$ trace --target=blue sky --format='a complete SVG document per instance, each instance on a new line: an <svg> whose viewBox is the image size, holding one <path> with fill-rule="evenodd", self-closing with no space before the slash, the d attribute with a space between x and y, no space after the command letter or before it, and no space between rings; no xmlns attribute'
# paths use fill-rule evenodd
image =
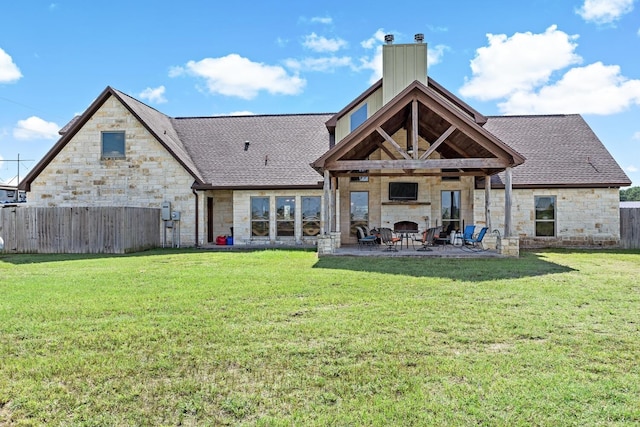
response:
<svg viewBox="0 0 640 427"><path fill-rule="evenodd" d="M410 3L345 1L302 2L298 1L238 2L138 0L84 1L0 0L0 182L15 182L18 171L16 160L19 154L21 178L40 160L58 139L57 131L75 115L83 112L107 85L117 88L173 117L242 114L337 112L381 76L380 52L384 34L394 34L396 43L412 43L415 33L423 33L429 49L428 75L486 115L581 113L635 184L640 186L640 0L550 0L426 1Z"/></svg>

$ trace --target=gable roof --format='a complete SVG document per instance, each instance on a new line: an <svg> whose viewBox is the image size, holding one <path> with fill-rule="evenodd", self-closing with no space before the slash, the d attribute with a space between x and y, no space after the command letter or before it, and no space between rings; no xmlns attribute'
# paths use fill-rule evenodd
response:
<svg viewBox="0 0 640 427"><path fill-rule="evenodd" d="M526 162L513 170L512 182L513 188L554 187L617 187L631 185L630 180L589 126L579 114L562 115L510 116L489 116L484 128L527 157ZM492 177L492 185L498 188L504 186L504 174L499 174Z"/></svg>
<svg viewBox="0 0 640 427"><path fill-rule="evenodd" d="M481 114L459 98L454 95L433 79L431 77L427 77L427 86L434 90L466 114L470 116L477 124L482 125L486 122L486 117ZM382 87L383 83L383 79L380 79L372 85L341 110L333 115L326 123L327 128L331 133L335 128L338 120L350 111L357 105L363 101L373 93Z"/></svg>
<svg viewBox="0 0 640 427"><path fill-rule="evenodd" d="M464 170L472 174L494 174L508 166L516 166L524 162L524 157L514 149L486 130L477 122L480 118L460 108L461 102L456 102L441 92L425 85L418 81L414 81L362 124L314 162L313 167L320 172L328 169L333 171L399 169L411 170L420 169L439 169L448 168ZM404 158L394 159L390 162L385 160L367 160L368 156L382 147L382 143L390 138L384 134L392 135L407 124L408 118L415 115L412 120L416 123L418 134L428 141L442 140L432 148L440 154L441 159L418 158L415 151L413 159L407 156L407 152L400 152Z"/></svg>
<svg viewBox="0 0 640 427"><path fill-rule="evenodd" d="M111 96L116 97L140 122L155 138L158 142L166 148L173 156L194 178L196 182L202 181L202 177L175 132L171 124L170 118L162 113L127 95L108 86L86 110L82 115L74 117L69 123L60 130L62 136L19 184L20 188L29 191L31 183L44 169Z"/></svg>
<svg viewBox="0 0 640 427"><path fill-rule="evenodd" d="M322 186L318 175L308 164L329 148L329 138L323 124L332 114L312 114L245 116L230 116L191 118L172 118L118 90L108 86L86 110L82 115L75 117L60 130L61 137L47 154L36 165L20 183L20 188L29 191L33 181L107 100L112 96L118 99L125 107L150 133L194 178L194 188L273 188L296 187L318 188ZM244 141L250 141L250 149L244 152Z"/></svg>

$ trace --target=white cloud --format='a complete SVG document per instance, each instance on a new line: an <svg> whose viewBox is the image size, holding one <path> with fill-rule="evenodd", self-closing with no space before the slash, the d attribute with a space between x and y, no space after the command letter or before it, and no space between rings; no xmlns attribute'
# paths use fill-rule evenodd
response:
<svg viewBox="0 0 640 427"><path fill-rule="evenodd" d="M165 87L166 86L162 85L156 88L152 88L148 87L139 94L140 98L149 101L149 102L159 104L168 102L164 95L165 93Z"/></svg>
<svg viewBox="0 0 640 427"><path fill-rule="evenodd" d="M361 46L366 49L375 49L371 56L360 58L360 69L371 70L372 73L369 79L369 84L372 84L379 80L382 76L382 45L384 41L385 32L381 27L368 39L361 42Z"/></svg>
<svg viewBox="0 0 640 427"><path fill-rule="evenodd" d="M516 33L512 36L487 34L489 45L477 49L475 58L471 62L472 78L466 81L459 92L464 96L485 100L499 99L521 91L527 91L548 81L553 72L574 64L581 62L581 58L573 52L577 46L575 42L576 36L571 36L558 30L554 24L541 34L523 33Z"/></svg>
<svg viewBox="0 0 640 427"><path fill-rule="evenodd" d="M633 133L632 139L636 140L640 140L640 131Z"/></svg>
<svg viewBox="0 0 640 427"><path fill-rule="evenodd" d="M624 15L631 12L633 9L633 4L635 0L585 0L581 8L577 9L576 13L580 15L586 22L593 22L597 24L610 24L618 20Z"/></svg>
<svg viewBox="0 0 640 427"><path fill-rule="evenodd" d="M332 72L341 67L350 67L354 68L351 57L323 57L321 58L305 58L301 60L293 59L286 59L285 64L288 68L299 71L309 71L328 72Z"/></svg>
<svg viewBox="0 0 640 427"><path fill-rule="evenodd" d="M448 46L439 44L433 47L428 46L427 55L427 65L432 66L440 63L445 51L449 50Z"/></svg>
<svg viewBox="0 0 640 427"><path fill-rule="evenodd" d="M319 36L314 32L309 35L305 36L305 39L303 43L303 46L308 49L318 52L335 52L347 46L347 42L344 40L339 38L329 39L322 36Z"/></svg>
<svg viewBox="0 0 640 427"><path fill-rule="evenodd" d="M625 168L627 172L638 172L639 168L633 165L630 165Z"/></svg>
<svg viewBox="0 0 640 427"><path fill-rule="evenodd" d="M328 17L315 17L311 18L311 22L314 23L318 23L327 25L332 23L332 18L327 16Z"/></svg>
<svg viewBox="0 0 640 427"><path fill-rule="evenodd" d="M377 44L385 42L384 41L384 39L385 33L383 29L378 29L371 38L368 39L361 42L361 46L366 49L370 49L375 48Z"/></svg>
<svg viewBox="0 0 640 427"><path fill-rule="evenodd" d="M257 96L261 90L273 94L295 95L301 93L306 84L305 80L297 75L289 75L285 69L279 66L274 66L252 61L237 54L230 54L224 57L214 58L206 58L199 61L189 61L185 67L172 67L169 72L170 78L185 74L205 79L208 91L213 94L239 97L245 99L251 99Z"/></svg>
<svg viewBox="0 0 640 427"><path fill-rule="evenodd" d="M13 137L20 140L52 139L56 139L59 137L58 133L60 126L53 122L48 122L36 116L32 116L24 120L19 120L13 130Z"/></svg>
<svg viewBox="0 0 640 427"><path fill-rule="evenodd" d="M448 27L440 26L427 25L428 30L434 33L441 33L448 32Z"/></svg>
<svg viewBox="0 0 640 427"><path fill-rule="evenodd" d="M571 69L556 83L542 87L538 92L528 91L523 91L515 93L506 101L499 104L501 111L508 114L537 114L560 113L573 113L606 115L618 113L625 110L634 104L640 105L640 80L630 80L621 75L619 66L613 65L607 66L599 62L583 67L578 67Z"/></svg>
<svg viewBox="0 0 640 427"><path fill-rule="evenodd" d="M573 113L606 115L621 112L633 105L640 105L640 80L631 80L622 75L618 65L605 65L599 62L580 67L569 67L582 61L581 57L575 53L577 36L570 36L551 25L543 34L517 33L511 37L504 35L488 35L489 45L476 50L476 56L471 62L472 76L460 90L461 95L484 100L501 100L498 106L503 114L532 114Z"/></svg>
<svg viewBox="0 0 640 427"><path fill-rule="evenodd" d="M22 77L22 74L17 66L13 61L12 57L7 54L1 47L0 49L0 83L10 83L14 82L18 80Z"/></svg>
<svg viewBox="0 0 640 427"><path fill-rule="evenodd" d="M245 116L256 115L253 112L245 110L246 111L238 111L229 113L230 116Z"/></svg>

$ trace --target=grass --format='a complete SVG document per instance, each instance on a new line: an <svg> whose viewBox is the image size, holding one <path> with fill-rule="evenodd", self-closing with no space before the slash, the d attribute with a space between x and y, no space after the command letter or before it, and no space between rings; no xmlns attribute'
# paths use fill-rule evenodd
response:
<svg viewBox="0 0 640 427"><path fill-rule="evenodd" d="M577 425L638 425L640 421L640 251L547 251L525 254L519 259L454 260L450 259L317 258L313 251L268 251L241 253L160 250L123 256L53 255L0 255L0 425L245 425L268 426L313 425Z"/></svg>

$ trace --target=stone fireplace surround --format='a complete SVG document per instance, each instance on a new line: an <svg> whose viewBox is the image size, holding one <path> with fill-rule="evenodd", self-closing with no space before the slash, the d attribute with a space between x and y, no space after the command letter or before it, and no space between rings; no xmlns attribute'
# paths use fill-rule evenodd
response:
<svg viewBox="0 0 640 427"><path fill-rule="evenodd" d="M383 203L381 208L381 222L380 227L386 227L393 230L402 231L415 232L426 229L430 226L431 210L430 204L426 203L414 203L391 202L389 203ZM400 230L403 226L406 229ZM397 227L399 224L400 228Z"/></svg>

